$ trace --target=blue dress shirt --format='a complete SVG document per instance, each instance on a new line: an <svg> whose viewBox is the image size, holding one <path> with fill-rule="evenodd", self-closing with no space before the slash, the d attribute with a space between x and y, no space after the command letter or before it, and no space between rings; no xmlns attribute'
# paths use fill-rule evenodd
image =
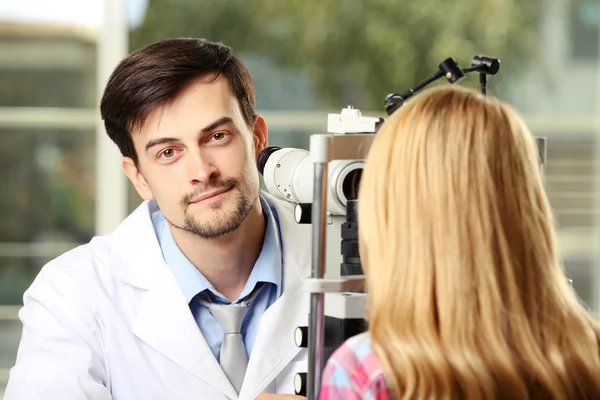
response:
<svg viewBox="0 0 600 400"><path fill-rule="evenodd" d="M200 304L197 300L199 295L216 303L230 304L232 303L216 290L213 286L191 263L180 250L173 237L168 224L163 214L158 208L154 200L151 216L155 232L159 242L165 262L169 265L187 301L199 328L216 359L219 360L221 343L224 333L220 325L207 308ZM283 267L282 254L278 216L274 207L264 197L260 196L261 205L266 219L266 231L262 249L245 286L238 299L234 303L238 302L251 293L257 284L263 283L264 287L251 304L243 322L241 331L245 345L246 351L249 359L255 341L261 317L265 310L270 306L281 296Z"/></svg>

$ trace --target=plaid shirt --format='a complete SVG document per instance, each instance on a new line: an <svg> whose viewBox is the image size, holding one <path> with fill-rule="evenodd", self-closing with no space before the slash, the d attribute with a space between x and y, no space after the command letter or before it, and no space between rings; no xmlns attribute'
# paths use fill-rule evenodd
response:
<svg viewBox="0 0 600 400"><path fill-rule="evenodd" d="M386 400L392 398L386 386L383 373L372 351L370 337L367 332L349 339L333 353L326 365L322 378L322 385L320 391L319 400L345 399Z"/></svg>

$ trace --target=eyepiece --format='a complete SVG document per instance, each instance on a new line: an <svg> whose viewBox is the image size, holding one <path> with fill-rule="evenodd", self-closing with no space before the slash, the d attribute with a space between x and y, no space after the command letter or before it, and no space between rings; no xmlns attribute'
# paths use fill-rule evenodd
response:
<svg viewBox="0 0 600 400"><path fill-rule="evenodd" d="M281 149L281 148L276 146L272 146L264 149L259 155L257 159L257 166L260 174L263 175L265 166L270 156L275 152Z"/></svg>

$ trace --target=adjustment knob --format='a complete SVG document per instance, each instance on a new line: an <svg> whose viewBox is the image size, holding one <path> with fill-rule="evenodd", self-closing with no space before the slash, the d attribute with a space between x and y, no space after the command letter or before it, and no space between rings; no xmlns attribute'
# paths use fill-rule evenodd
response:
<svg viewBox="0 0 600 400"><path fill-rule="evenodd" d="M310 224L312 221L312 203L300 203L295 205L294 214L295 221L299 224Z"/></svg>
<svg viewBox="0 0 600 400"><path fill-rule="evenodd" d="M294 378L294 390L296 395L301 396L306 396L307 388L307 374L305 373L297 373Z"/></svg>
<svg viewBox="0 0 600 400"><path fill-rule="evenodd" d="M309 336L308 326L301 326L297 327L294 333L294 341L297 346L301 348L308 348ZM338 346L337 339L333 338L328 332L328 328L324 328L327 330L323 339L323 346L325 347Z"/></svg>
<svg viewBox="0 0 600 400"><path fill-rule="evenodd" d="M304 326L296 328L294 335L294 340L296 345L301 348L307 348L308 346L308 327Z"/></svg>

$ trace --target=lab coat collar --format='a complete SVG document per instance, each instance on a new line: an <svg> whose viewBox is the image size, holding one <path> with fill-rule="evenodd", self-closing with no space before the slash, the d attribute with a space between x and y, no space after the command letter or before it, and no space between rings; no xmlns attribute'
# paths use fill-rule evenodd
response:
<svg viewBox="0 0 600 400"><path fill-rule="evenodd" d="M154 231L150 214L152 205L150 201L143 201L112 233L96 239L106 242L112 254L108 263L114 274L127 284L143 289L149 289L158 277L158 273L164 265L161 249Z"/></svg>

